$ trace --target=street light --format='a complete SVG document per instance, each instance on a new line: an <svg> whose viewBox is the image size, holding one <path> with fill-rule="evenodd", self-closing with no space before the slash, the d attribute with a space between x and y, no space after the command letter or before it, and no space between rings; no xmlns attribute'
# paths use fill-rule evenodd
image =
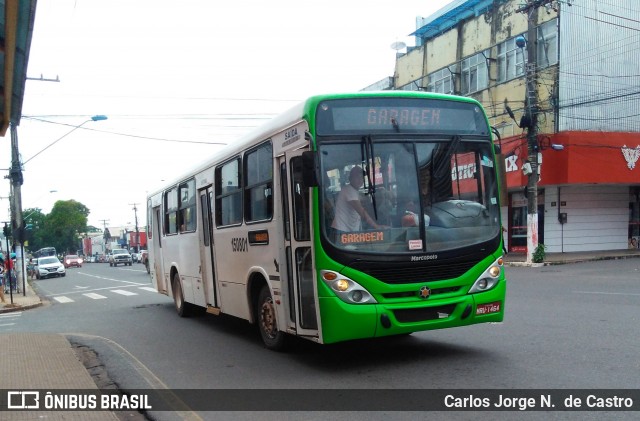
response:
<svg viewBox="0 0 640 421"><path fill-rule="evenodd" d="M27 160L23 162L23 165L27 163L52 146L70 134L76 130L80 128L85 124L92 121L100 121L109 119L106 115L94 115L89 119L76 126L71 130L57 139L53 142Z"/></svg>
<svg viewBox="0 0 640 421"><path fill-rule="evenodd" d="M23 221L27 220L28 218L36 212L38 211L38 208L34 208L36 209L30 213L26 216L23 216ZM45 193L36 200L35 203L38 203L47 193ZM57 190L50 190L48 193L49 194L53 193L57 193Z"/></svg>

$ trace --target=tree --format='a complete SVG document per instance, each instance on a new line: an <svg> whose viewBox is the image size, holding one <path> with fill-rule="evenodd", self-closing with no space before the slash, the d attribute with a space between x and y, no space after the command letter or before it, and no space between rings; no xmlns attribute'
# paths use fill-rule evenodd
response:
<svg viewBox="0 0 640 421"><path fill-rule="evenodd" d="M32 225L32 234L29 240L28 248L34 251L47 246L43 240L44 230L46 215L42 213L41 208L28 208L23 210L25 227L28 223Z"/></svg>
<svg viewBox="0 0 640 421"><path fill-rule="evenodd" d="M87 226L87 218L90 211L85 205L74 200L69 200L65 201L57 201L54 205L51 212L46 217L45 221L46 235L45 240L59 251L75 253L79 246L79 233L86 232Z"/></svg>

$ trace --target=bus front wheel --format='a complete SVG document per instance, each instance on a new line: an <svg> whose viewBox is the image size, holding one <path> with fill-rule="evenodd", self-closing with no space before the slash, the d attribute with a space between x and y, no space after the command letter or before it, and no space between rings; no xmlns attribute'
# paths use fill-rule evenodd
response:
<svg viewBox="0 0 640 421"><path fill-rule="evenodd" d="M258 327L263 341L266 347L269 349L278 351L284 349L286 340L286 334L278 329L276 314L276 308L268 286L264 285L261 290L259 296L257 309Z"/></svg>

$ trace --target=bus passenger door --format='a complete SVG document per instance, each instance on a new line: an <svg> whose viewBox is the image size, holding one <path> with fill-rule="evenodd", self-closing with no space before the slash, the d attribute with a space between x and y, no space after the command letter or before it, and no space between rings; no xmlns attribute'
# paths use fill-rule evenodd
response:
<svg viewBox="0 0 640 421"><path fill-rule="evenodd" d="M201 275L206 294L206 305L219 308L217 294L216 277L213 236L212 228L213 226L213 215L212 211L213 197L213 189L210 185L208 188L199 191L199 199L200 213L202 220L200 221L201 233L200 244L203 244L200 249Z"/></svg>
<svg viewBox="0 0 640 421"><path fill-rule="evenodd" d="M153 258L153 271L152 275L155 279L156 289L160 292L167 293L167 287L164 278L163 263L162 232L161 225L163 220L160 207L154 207L152 213L153 211L152 231L153 229L153 249L154 253Z"/></svg>
<svg viewBox="0 0 640 421"><path fill-rule="evenodd" d="M318 337L317 298L317 290L314 277L311 234L310 189L302 187L302 151L295 151L286 154L279 160L282 192L283 220L285 226L283 227L286 258L286 278L288 294L289 320L294 323L298 335L305 336Z"/></svg>

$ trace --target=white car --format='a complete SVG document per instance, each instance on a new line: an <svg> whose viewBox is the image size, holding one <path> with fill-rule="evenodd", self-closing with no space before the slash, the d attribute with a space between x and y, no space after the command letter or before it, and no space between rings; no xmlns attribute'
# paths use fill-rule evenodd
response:
<svg viewBox="0 0 640 421"><path fill-rule="evenodd" d="M116 266L120 263L130 266L132 265L132 258L127 249L113 249L109 256L109 260L110 266Z"/></svg>
<svg viewBox="0 0 640 421"><path fill-rule="evenodd" d="M41 279L51 277L63 277L66 275L66 271L64 265L60 262L58 258L54 256L50 256L46 257L42 257L37 259L36 268L35 267L36 275L36 279Z"/></svg>

